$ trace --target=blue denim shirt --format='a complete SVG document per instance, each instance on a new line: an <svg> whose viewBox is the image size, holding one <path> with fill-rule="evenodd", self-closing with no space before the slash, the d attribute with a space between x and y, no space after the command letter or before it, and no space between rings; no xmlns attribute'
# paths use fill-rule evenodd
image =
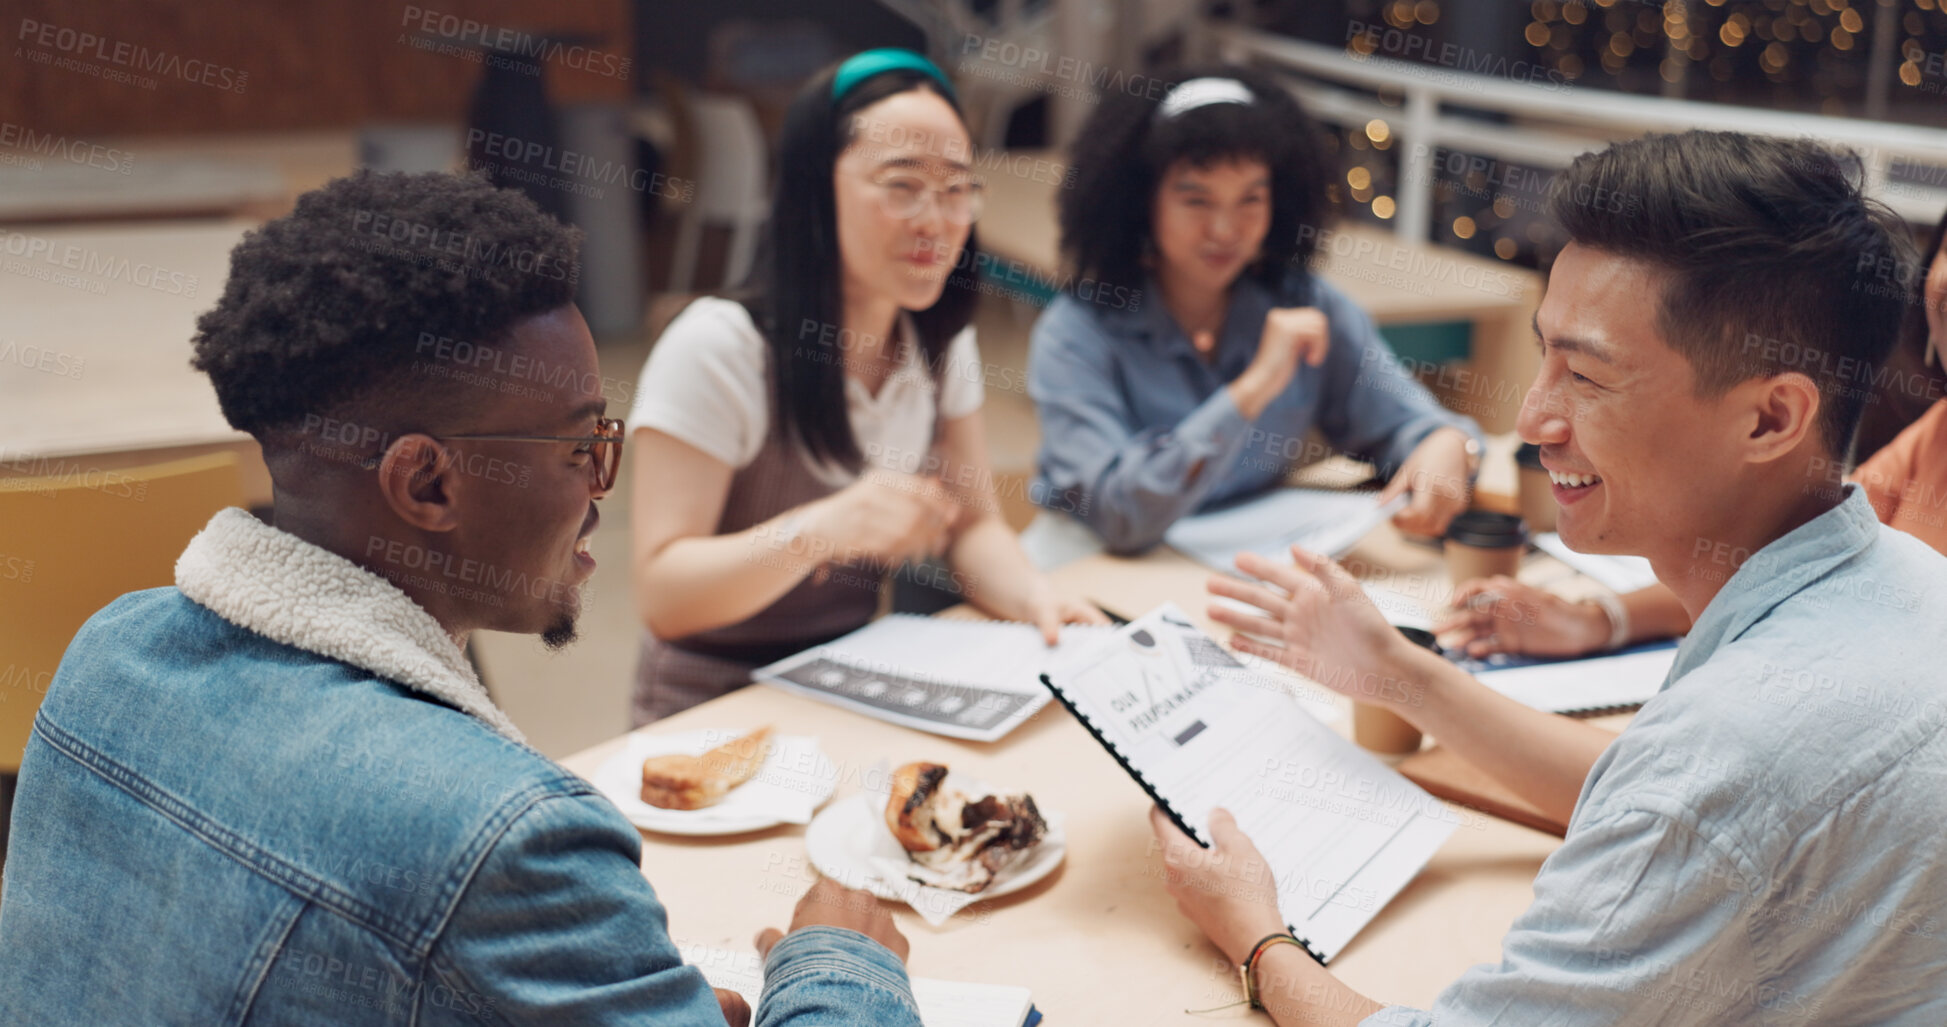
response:
<svg viewBox="0 0 1947 1027"><path fill-rule="evenodd" d="M1534 902L1506 935L1502 963L1474 967L1440 995L1431 1014L1395 1006L1367 1018L1369 1025L1858 1024L1947 1025L1947 813L1947 556L1878 522L1861 488L1849 484L1843 503L1763 548L1738 568L1706 561L1694 570L1729 577L1683 642L1664 688L1594 764L1562 843L1536 877Z"/></svg>
<svg viewBox="0 0 1947 1027"><path fill-rule="evenodd" d="M367 670L247 631L171 587L124 595L91 619L75 638L46 694L21 767L0 911L0 1024L218 1024L321 1025L722 1024L719 1006L699 970L683 965L666 931L664 910L640 869L640 835L589 783L480 720ZM764 1024L919 1024L902 965L887 949L855 932L823 927L790 934L768 960ZM722 888L727 881L664 881L664 887Z"/></svg>
<svg viewBox="0 0 1947 1027"><path fill-rule="evenodd" d="M1445 425L1481 438L1474 421L1444 409L1404 371L1365 313L1335 288L1312 275L1296 274L1276 293L1251 277L1240 278L1233 287L1213 362L1204 360L1168 312L1152 279L1135 307L1112 308L1064 294L1053 302L1032 328L1028 389L1037 406L1041 436L1035 497L1042 506L1073 514L1092 527L1112 552L1133 553L1153 547L1177 518L1276 486L1306 458L1306 434L1316 426L1331 445L1376 462L1382 474L1391 475L1426 435ZM1254 421L1246 420L1225 387L1248 367L1256 352L1266 316L1276 306L1319 307L1330 325L1329 353L1321 367L1300 366L1287 387Z"/></svg>

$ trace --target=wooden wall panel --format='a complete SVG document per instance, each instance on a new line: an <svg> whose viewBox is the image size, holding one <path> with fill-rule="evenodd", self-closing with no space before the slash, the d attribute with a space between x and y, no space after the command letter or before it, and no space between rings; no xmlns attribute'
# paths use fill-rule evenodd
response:
<svg viewBox="0 0 1947 1027"><path fill-rule="evenodd" d="M39 132L86 136L348 127L375 120L460 120L483 67L472 60L415 49L406 38L419 33L415 12L430 12L485 25L487 30L576 30L601 34L591 53L559 53L545 66L549 95L558 102L627 98L645 71L633 65L631 0L423 0L415 4L388 0L0 0L0 121ZM145 76L151 83L116 80L121 75Z"/></svg>

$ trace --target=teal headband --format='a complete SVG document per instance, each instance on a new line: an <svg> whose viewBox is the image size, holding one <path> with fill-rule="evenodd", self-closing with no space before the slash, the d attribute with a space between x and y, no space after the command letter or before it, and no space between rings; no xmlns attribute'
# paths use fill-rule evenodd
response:
<svg viewBox="0 0 1947 1027"><path fill-rule="evenodd" d="M881 48L860 52L847 59L839 66L833 81L831 100L836 103L863 81L882 73L895 70L910 70L925 74L941 86L948 96L953 96L953 88L940 68L926 57L912 51L896 48Z"/></svg>

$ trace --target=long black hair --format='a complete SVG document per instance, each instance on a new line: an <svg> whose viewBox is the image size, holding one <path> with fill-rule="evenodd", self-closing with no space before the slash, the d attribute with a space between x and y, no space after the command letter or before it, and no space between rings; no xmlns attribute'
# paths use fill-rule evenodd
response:
<svg viewBox="0 0 1947 1027"><path fill-rule="evenodd" d="M864 461L850 424L844 386L844 361L834 326L842 325L842 264L837 231L833 165L852 140L854 113L890 96L919 88L939 94L965 120L956 100L922 72L898 68L871 76L834 102L831 94L837 65L814 76L799 92L785 114L770 217L749 284L739 297L767 342L775 424L817 460L857 470ZM976 242L972 230L937 302L923 310L910 312L922 354L937 383L948 344L971 320L978 300Z"/></svg>
<svg viewBox="0 0 1947 1027"><path fill-rule="evenodd" d="M1271 174L1271 221L1258 259L1244 272L1276 290L1292 271L1306 268L1337 211L1327 187L1336 180L1338 163L1327 137L1285 87L1269 74L1238 65L1175 69L1155 77L1171 86L1196 78L1234 79L1254 94L1251 103L1210 103L1170 118L1157 113L1169 90L1111 91L1087 120L1070 150L1072 183L1057 199L1062 249L1081 280L1091 279L1134 290L1143 287L1145 255L1152 251L1151 204L1164 174L1179 160L1201 167L1238 159L1262 160Z"/></svg>

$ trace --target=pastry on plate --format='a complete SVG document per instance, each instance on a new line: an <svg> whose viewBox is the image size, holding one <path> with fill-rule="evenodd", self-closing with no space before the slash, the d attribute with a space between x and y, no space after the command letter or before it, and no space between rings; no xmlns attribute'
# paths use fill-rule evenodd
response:
<svg viewBox="0 0 1947 1027"><path fill-rule="evenodd" d="M648 805L671 810L697 810L714 804L735 788L753 778L769 756L772 727L767 725L748 734L725 743L698 756L675 754L651 757L643 763L641 797Z"/></svg>
<svg viewBox="0 0 1947 1027"><path fill-rule="evenodd" d="M917 761L894 770L891 794L884 814L887 824L910 858L909 878L930 886L972 893L984 891L1000 870L1022 861L1045 836L1048 826L1028 793L972 796L946 784L947 766Z"/></svg>

